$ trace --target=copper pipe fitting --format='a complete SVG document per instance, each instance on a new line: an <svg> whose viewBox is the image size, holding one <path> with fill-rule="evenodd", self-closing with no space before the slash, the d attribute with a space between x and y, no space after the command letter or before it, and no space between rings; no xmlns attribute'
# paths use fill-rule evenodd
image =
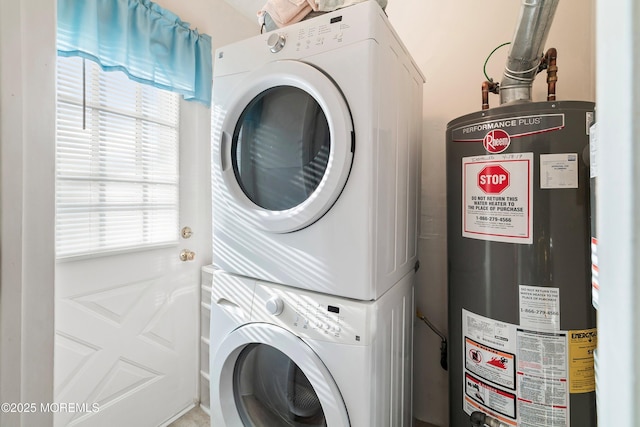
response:
<svg viewBox="0 0 640 427"><path fill-rule="evenodd" d="M547 71L547 76L548 92L547 101L556 101L556 83L558 79L557 74L558 68L556 64L557 56L557 50L554 48L549 48L544 56L543 61L546 65Z"/></svg>
<svg viewBox="0 0 640 427"><path fill-rule="evenodd" d="M488 81L484 81L482 84L482 110L486 110L489 109L489 102L488 100L489 96L489 92L496 94L499 93L499 85L500 84Z"/></svg>

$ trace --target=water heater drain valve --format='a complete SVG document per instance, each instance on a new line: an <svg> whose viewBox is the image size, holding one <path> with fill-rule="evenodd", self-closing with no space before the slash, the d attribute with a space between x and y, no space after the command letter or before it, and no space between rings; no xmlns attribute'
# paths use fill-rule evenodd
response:
<svg viewBox="0 0 640 427"><path fill-rule="evenodd" d="M447 340L446 336L439 331L420 311L418 308L416 311L416 316L420 319L435 333L441 338L440 355L441 357L440 362L441 368L448 371L448 364L447 359L448 349Z"/></svg>

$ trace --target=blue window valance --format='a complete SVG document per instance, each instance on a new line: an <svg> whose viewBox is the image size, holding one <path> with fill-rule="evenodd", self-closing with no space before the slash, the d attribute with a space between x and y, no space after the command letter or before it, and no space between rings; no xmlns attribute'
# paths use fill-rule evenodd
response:
<svg viewBox="0 0 640 427"><path fill-rule="evenodd" d="M97 62L105 70L119 70L124 72L133 80L182 94L186 100L194 100L211 105L212 69L211 37L189 28L189 24L180 20L178 16L148 0L58 0L58 36L57 45L59 56L80 56Z"/></svg>

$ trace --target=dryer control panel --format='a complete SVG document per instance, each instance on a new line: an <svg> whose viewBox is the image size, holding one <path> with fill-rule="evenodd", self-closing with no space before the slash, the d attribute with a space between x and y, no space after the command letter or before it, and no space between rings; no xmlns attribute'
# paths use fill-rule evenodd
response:
<svg viewBox="0 0 640 427"><path fill-rule="evenodd" d="M295 44L295 51L300 52L311 49L315 46L338 46L342 44L346 32L347 35L350 27L348 23L342 22L342 16L338 16L330 19L322 20L317 25L303 26L293 35L294 40L291 41Z"/></svg>
<svg viewBox="0 0 640 427"><path fill-rule="evenodd" d="M255 290L251 313L251 321L267 322L283 327L303 338L357 345L369 345L368 319L371 311L371 303L364 301L356 301L278 285L257 282Z"/></svg>
<svg viewBox="0 0 640 427"><path fill-rule="evenodd" d="M275 32L269 35L267 42L267 46L272 53L277 53L283 50L285 46L296 53L309 54L317 53L318 50L327 50L341 46L345 41L349 40L348 34L351 27L347 24L339 21L324 20L314 25L305 26L301 26L297 29L285 29L281 32Z"/></svg>
<svg viewBox="0 0 640 427"><path fill-rule="evenodd" d="M283 54L295 52L295 56L318 53L336 48L346 44L367 40L374 40L376 33L372 27L379 26L388 26L378 5L364 6L360 8L345 8L310 18L265 34L268 46L272 53L282 52ZM275 51L272 47L277 38L283 41L282 48L286 43L286 49L279 48Z"/></svg>

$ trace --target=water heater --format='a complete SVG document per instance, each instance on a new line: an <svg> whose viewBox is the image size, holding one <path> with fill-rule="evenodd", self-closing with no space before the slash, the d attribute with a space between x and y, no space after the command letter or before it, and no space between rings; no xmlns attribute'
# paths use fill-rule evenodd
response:
<svg viewBox="0 0 640 427"><path fill-rule="evenodd" d="M593 120L594 103L572 101L514 103L462 116L450 122L447 129L448 280L449 314L450 426L465 427L471 425L470 415L475 412L485 414L505 426L534 427L596 426L593 356L597 341L596 319L591 297L589 130Z"/></svg>

